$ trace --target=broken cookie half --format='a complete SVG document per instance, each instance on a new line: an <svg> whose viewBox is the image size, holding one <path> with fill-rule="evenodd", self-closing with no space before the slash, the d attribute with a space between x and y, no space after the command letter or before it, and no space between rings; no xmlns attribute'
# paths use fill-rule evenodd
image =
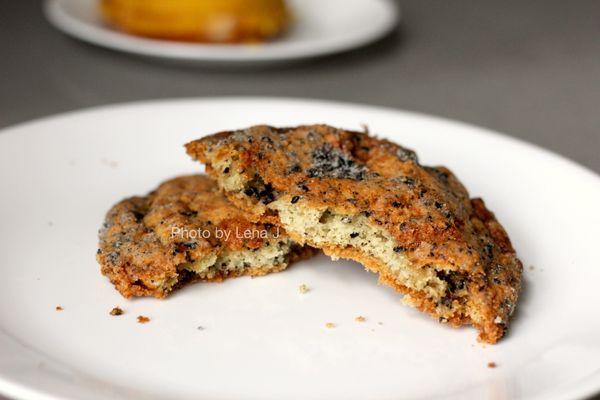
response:
<svg viewBox="0 0 600 400"><path fill-rule="evenodd" d="M482 342L494 343L504 335L516 304L520 288L522 267L503 228L480 199L470 199L466 190L450 171L442 167L427 167L420 164L414 152L388 141L375 138L364 133L341 130L324 125L289 128L258 126L243 130L220 133L197 140L186 145L189 155L207 165L207 172L214 177L228 198L255 220L268 221L284 228L294 241L320 248L334 258L342 257L358 261L368 269L379 274L380 281L405 294L404 301L433 316L441 322L456 326L471 324L479 330Z"/></svg>
<svg viewBox="0 0 600 400"><path fill-rule="evenodd" d="M145 197L134 197L121 201L109 211L99 234L100 242L97 257L102 273L107 276L123 296L151 296L162 298L178 287L192 281L219 281L225 278L246 275L257 276L285 269L291 261L311 254L313 250L293 243L283 229L268 223L252 223L219 192L215 182L203 175L177 177L162 184L157 189Z"/></svg>

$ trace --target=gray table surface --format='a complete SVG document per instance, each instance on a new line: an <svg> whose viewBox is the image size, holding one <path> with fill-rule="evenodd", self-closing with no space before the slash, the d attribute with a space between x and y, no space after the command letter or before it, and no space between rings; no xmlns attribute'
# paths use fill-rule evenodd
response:
<svg viewBox="0 0 600 400"><path fill-rule="evenodd" d="M76 109L106 104L148 99L202 96L244 95L289 96L348 101L406 109L443 116L490 128L553 150L600 173L600 0L468 1L401 0L403 19L401 25L393 34L371 46L347 53L275 68L242 70L177 65L140 58L90 46L69 38L54 30L43 18L40 1L32 0L0 0L0 128L39 117Z"/></svg>

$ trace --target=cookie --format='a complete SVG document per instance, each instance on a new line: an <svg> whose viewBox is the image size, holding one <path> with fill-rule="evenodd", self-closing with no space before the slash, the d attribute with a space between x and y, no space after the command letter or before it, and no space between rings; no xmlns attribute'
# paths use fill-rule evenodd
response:
<svg viewBox="0 0 600 400"><path fill-rule="evenodd" d="M404 294L404 302L452 326L471 324L479 330L479 340L493 344L505 334L520 291L522 266L505 231L481 199L471 199L466 189L447 168L422 166L413 151L386 140L378 139L366 133L347 131L323 125L288 128L258 126L231 132L223 132L194 141L186 145L188 154L207 165L207 172L214 177L228 198L255 220L268 221L284 228L294 241L322 249L333 258L348 258L359 262L368 270L378 273L380 281Z"/></svg>
<svg viewBox="0 0 600 400"><path fill-rule="evenodd" d="M268 223L252 223L219 192L215 183L205 175L195 175L175 178L164 183L147 196L128 198L115 205L108 213L99 234L100 242L97 257L102 272L123 296L151 296L162 298L183 284L194 281L216 281L243 275L258 276L283 270L294 260L309 255L312 250L293 243L283 229Z"/></svg>

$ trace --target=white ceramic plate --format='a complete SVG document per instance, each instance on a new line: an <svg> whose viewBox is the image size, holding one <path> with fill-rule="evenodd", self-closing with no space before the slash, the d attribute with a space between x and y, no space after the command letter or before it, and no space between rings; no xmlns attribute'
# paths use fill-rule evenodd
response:
<svg viewBox="0 0 600 400"><path fill-rule="evenodd" d="M589 395L600 388L600 336L597 241L600 236L600 178L580 166L537 147L475 127L426 116L380 108L313 101L250 98L166 101L107 107L49 118L0 132L0 265L3 273L0 294L0 393L19 398L42 399L176 398L181 399L387 399L416 398L570 399ZM473 328L451 329L403 305L394 290L376 284L376 277L350 261L333 262L322 256L297 264L286 271L257 279L239 278L220 284L195 284L162 301L151 299L124 300L100 274L95 259L98 229L108 208L123 197L146 193L167 177L199 170L199 165L189 160L182 147L185 142L216 131L263 123L286 125L318 122L356 129L367 123L372 131L416 149L425 164L444 164L456 172L474 196L483 196L508 231L525 266L525 288L509 335L495 346L477 344ZM126 311L122 317L109 316L109 310L118 305ZM145 326L135 322L138 314L152 318ZM298 286L305 283L312 291L299 295ZM366 316L366 323L354 322L357 315ZM496 362L497 369L487 368L488 362ZM327 321L338 325L326 330Z"/></svg>
<svg viewBox="0 0 600 400"><path fill-rule="evenodd" d="M206 62L248 63L281 61L313 57L335 53L359 47L376 40L388 33L396 25L398 18L398 9L392 0L288 0L295 16L295 21L290 31L280 39L260 45L224 45L180 43L142 38L122 33L107 26L103 22L97 6L98 0L47 0L45 9L47 17L54 26L66 33L84 41L113 49L142 55L173 59Z"/></svg>

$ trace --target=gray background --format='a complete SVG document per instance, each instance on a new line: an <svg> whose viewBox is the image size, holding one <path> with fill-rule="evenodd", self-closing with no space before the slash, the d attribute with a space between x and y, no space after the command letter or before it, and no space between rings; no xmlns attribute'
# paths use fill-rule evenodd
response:
<svg viewBox="0 0 600 400"><path fill-rule="evenodd" d="M396 32L372 46L347 53L276 68L244 70L205 69L148 60L86 45L71 39L54 30L43 18L40 2L31 0L0 0L0 128L34 118L90 106L146 99L199 96L240 95L296 96L383 105L439 115L487 127L541 145L600 172L600 1L444 0L402 0L403 21Z"/></svg>
<svg viewBox="0 0 600 400"><path fill-rule="evenodd" d="M348 101L395 107L435 114L487 127L547 147L600 173L600 1L456 0L452 1L402 0L403 19L400 27L394 34L372 46L352 52L288 66L261 70L241 70L205 69L153 61L90 46L69 38L54 30L43 18L40 1L31 0L0 0L0 127L55 113L109 103L146 99L197 96L233 95L261 95L294 96Z"/></svg>

